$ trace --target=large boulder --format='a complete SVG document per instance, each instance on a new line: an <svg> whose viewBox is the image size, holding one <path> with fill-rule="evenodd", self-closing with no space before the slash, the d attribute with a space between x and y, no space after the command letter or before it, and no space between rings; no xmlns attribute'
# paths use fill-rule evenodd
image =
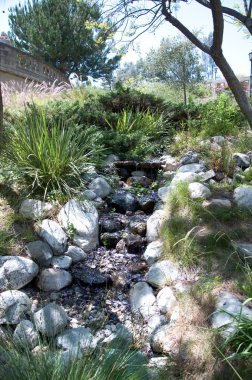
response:
<svg viewBox="0 0 252 380"><path fill-rule="evenodd" d="M59 255L63 254L66 250L67 246L67 236L66 234L59 224L52 220L46 219L41 222L42 223L40 227L39 234L50 246L53 250L55 254Z"/></svg>
<svg viewBox="0 0 252 380"><path fill-rule="evenodd" d="M203 207L211 210L222 209L228 209L232 207L230 200L226 199L219 198L215 198L210 200L205 200L202 204Z"/></svg>
<svg viewBox="0 0 252 380"><path fill-rule="evenodd" d="M77 355L79 354L77 353L82 353L90 349L91 348L95 348L96 344L94 337L90 332L91 331L87 328L81 327L76 327L78 328L74 328L68 329L64 331L59 335L58 335L56 339L56 343L57 347L63 349L67 351L71 351L72 356Z"/></svg>
<svg viewBox="0 0 252 380"><path fill-rule="evenodd" d="M26 252L31 259L35 261L38 265L44 267L48 267L50 264L53 256L53 252L49 245L45 242L38 240L39 241L34 241L27 244L26 247Z"/></svg>
<svg viewBox="0 0 252 380"><path fill-rule="evenodd" d="M66 255L61 255L63 256L53 257L52 260L52 265L54 268L65 269L69 269L72 263L72 260L70 256Z"/></svg>
<svg viewBox="0 0 252 380"><path fill-rule="evenodd" d="M236 249L241 258L251 265L252 265L252 244L250 243L235 242L234 246Z"/></svg>
<svg viewBox="0 0 252 380"><path fill-rule="evenodd" d="M37 286L42 290L45 291L58 291L66 287L71 284L72 280L72 278L71 274L66 271L62 269L58 269L48 268L50 269L46 269L42 270L38 278Z"/></svg>
<svg viewBox="0 0 252 380"><path fill-rule="evenodd" d="M252 207L252 187L244 186L239 186L241 187L237 187L234 191L234 199L236 203L238 206L247 208L251 209Z"/></svg>
<svg viewBox="0 0 252 380"><path fill-rule="evenodd" d="M251 160L249 156L247 154L239 153L234 153L233 155L233 159L238 166L242 168L248 168L250 165Z"/></svg>
<svg viewBox="0 0 252 380"><path fill-rule="evenodd" d="M166 218L166 214L164 210L157 210L148 218L147 223L147 229L146 234L147 240L149 243L155 240L158 240L160 236L161 228L163 223Z"/></svg>
<svg viewBox="0 0 252 380"><path fill-rule="evenodd" d="M151 265L155 262L161 257L163 248L163 244L161 240L156 240L150 243L149 243L143 255L143 259L150 265Z"/></svg>
<svg viewBox="0 0 252 380"><path fill-rule="evenodd" d="M151 345L152 350L156 353L168 354L172 354L174 350L174 346L176 346L176 341L172 335L171 330L171 325L169 324L164 324L154 331L151 337L150 343Z"/></svg>
<svg viewBox="0 0 252 380"><path fill-rule="evenodd" d="M145 282L138 282L131 288L130 295L130 300L132 311L136 313L141 313L141 315L145 318L147 318L153 315L153 307L156 301L155 294L154 296L153 289ZM155 311L156 313L156 309L155 307Z"/></svg>
<svg viewBox="0 0 252 380"><path fill-rule="evenodd" d="M179 165L178 161L173 157L170 155L165 155L161 157L160 160L162 167L165 172L169 171L173 171L177 170L177 169Z"/></svg>
<svg viewBox="0 0 252 380"><path fill-rule="evenodd" d="M158 196L162 201L163 202L165 203L167 199L168 195L171 190L171 187L169 186L165 186L158 189Z"/></svg>
<svg viewBox="0 0 252 380"><path fill-rule="evenodd" d="M28 296L24 293L17 290L10 290L4 292L0 294L0 324L18 324L23 317L27 314L30 314L31 310L32 303Z"/></svg>
<svg viewBox="0 0 252 380"><path fill-rule="evenodd" d="M104 178L100 177L96 178L90 183L89 188L91 190L95 193L97 197L104 198L109 195L112 191L112 189L108 182Z"/></svg>
<svg viewBox="0 0 252 380"><path fill-rule="evenodd" d="M186 182L188 183L197 182L198 178L199 178L199 174L192 172L183 172L185 173L179 172L173 178L171 182L171 186L176 186L177 184Z"/></svg>
<svg viewBox="0 0 252 380"><path fill-rule="evenodd" d="M177 301L172 289L170 287L166 287L162 289L161 289L157 295L157 304L159 309L161 313L171 315L174 309L177 305Z"/></svg>
<svg viewBox="0 0 252 380"><path fill-rule="evenodd" d="M0 290L15 289L19 289L23 287L32 281L34 277L38 274L39 269L38 265L31 260L26 258L15 256L0 256Z"/></svg>
<svg viewBox="0 0 252 380"><path fill-rule="evenodd" d="M252 324L252 309L243 304L237 297L232 294L228 292L223 292L219 294L219 295L216 301L216 311L212 315L212 327L216 329L221 329L223 335L228 336L232 334L235 330L240 317L245 317L251 319Z"/></svg>
<svg viewBox="0 0 252 380"><path fill-rule="evenodd" d="M25 347L29 346L28 347L32 349L39 344L39 335L35 328L35 327L31 321L27 320L23 319L25 320L21 320L19 324L17 325L13 335L13 338L15 342L24 346Z"/></svg>
<svg viewBox="0 0 252 380"><path fill-rule="evenodd" d="M173 282L177 280L183 279L183 274L177 265L172 262L168 260L163 260L152 265L149 270L146 276L146 281L153 286L159 288L163 288Z"/></svg>
<svg viewBox="0 0 252 380"><path fill-rule="evenodd" d="M28 219L36 220L45 218L50 215L50 214L54 209L56 207L52 204L48 202L43 202L39 200L33 199L27 199L22 202L20 207L19 212L23 218Z"/></svg>
<svg viewBox="0 0 252 380"><path fill-rule="evenodd" d="M50 303L35 313L33 316L36 329L44 335L50 337L52 337L56 335L60 332L64 330L65 326L67 325L68 319L67 315L64 309L60 306L55 303Z"/></svg>
<svg viewBox="0 0 252 380"><path fill-rule="evenodd" d="M190 151L188 152L182 156L180 161L180 165L185 165L199 163L199 157L197 153L192 151Z"/></svg>
<svg viewBox="0 0 252 380"><path fill-rule="evenodd" d="M192 199L207 199L211 197L211 192L208 187L198 182L192 182L194 183L190 183L188 187L189 194Z"/></svg>
<svg viewBox="0 0 252 380"><path fill-rule="evenodd" d="M98 213L95 207L91 203L87 201L83 202L79 202L75 200L69 200L66 204L61 210L57 217L59 221L66 230L71 224L76 232L74 239L74 243L86 251L89 251L95 248L98 244L98 232L99 228L98 221Z"/></svg>

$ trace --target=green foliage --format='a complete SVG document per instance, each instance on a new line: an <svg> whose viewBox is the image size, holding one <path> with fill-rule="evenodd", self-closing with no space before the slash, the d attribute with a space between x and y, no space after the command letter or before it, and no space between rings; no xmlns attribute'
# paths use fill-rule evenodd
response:
<svg viewBox="0 0 252 380"><path fill-rule="evenodd" d="M19 174L22 180L26 182L31 192L41 191L46 196L49 191L59 191L66 194L77 191L78 187L83 185L83 181L81 175L87 165L98 159L102 149L100 145L100 136L96 129L87 128L85 129L67 127L64 123L52 124L49 129L44 112L35 108L30 112L26 112L25 122L14 125L12 129L6 132L6 139L4 148L1 154L10 162Z"/></svg>
<svg viewBox="0 0 252 380"><path fill-rule="evenodd" d="M15 46L29 52L33 55L44 60L68 75L74 72L82 75L86 80L88 75L97 78L103 77L107 79L111 79L111 73L117 66L121 56L120 54L114 55L112 47L115 28L111 22L102 16L101 6L98 2L69 0L33 0L22 6L16 6L10 10L9 21L11 31L10 35Z"/></svg>
<svg viewBox="0 0 252 380"><path fill-rule="evenodd" d="M242 277L238 283L238 289L244 293L247 298L252 298L252 269L249 265L249 264L245 262L242 267Z"/></svg>
<svg viewBox="0 0 252 380"><path fill-rule="evenodd" d="M72 223L71 223L67 225L67 235L69 240L72 241L73 241L74 237L74 236L76 233L77 232L76 229Z"/></svg>
<svg viewBox="0 0 252 380"><path fill-rule="evenodd" d="M8 253L10 253L12 247L13 247L15 239L15 236L7 231L5 230L0 230L0 255L8 255Z"/></svg>
<svg viewBox="0 0 252 380"><path fill-rule="evenodd" d="M240 130L245 124L245 119L238 107L234 103L232 99L228 95L224 94L220 94L218 98L214 101L210 102L203 106L200 114L201 128L201 132L200 132L203 137L209 137L217 135L238 135Z"/></svg>

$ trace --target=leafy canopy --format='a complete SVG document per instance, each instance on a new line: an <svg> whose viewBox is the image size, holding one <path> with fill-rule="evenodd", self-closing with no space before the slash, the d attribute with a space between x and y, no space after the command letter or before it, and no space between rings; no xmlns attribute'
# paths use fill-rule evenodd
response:
<svg viewBox="0 0 252 380"><path fill-rule="evenodd" d="M57 68L65 74L69 75L74 72L86 78L88 75L94 78L110 78L112 72L117 66L121 55L112 53L113 36L115 32L115 28L110 21L103 18L101 12L101 3L90 0L29 0L24 6L18 5L10 9L9 21L10 29L10 36L15 46L43 60Z"/></svg>

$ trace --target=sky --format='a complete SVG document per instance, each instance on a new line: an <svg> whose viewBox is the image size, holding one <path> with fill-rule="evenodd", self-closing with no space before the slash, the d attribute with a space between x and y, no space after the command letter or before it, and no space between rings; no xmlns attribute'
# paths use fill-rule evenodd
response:
<svg viewBox="0 0 252 380"><path fill-rule="evenodd" d="M250 63L248 57L249 52L252 51L252 38L246 38L243 32L227 18L225 23L223 47L223 51L225 56L236 74L250 75ZM151 33L147 32L138 38L123 59L122 62L129 61L135 62L141 56L143 56L148 52L150 48L158 46L161 39L164 37L174 36L178 34L178 30L167 22L164 22L156 31ZM212 31L212 23L210 11L199 5L193 0L189 0L188 4L181 2L177 15L190 29L199 30L206 36ZM8 8L19 3L23 4L25 0L0 0L0 27L1 31L8 31ZM235 0L224 0L225 5L229 5L232 6L235 2Z"/></svg>

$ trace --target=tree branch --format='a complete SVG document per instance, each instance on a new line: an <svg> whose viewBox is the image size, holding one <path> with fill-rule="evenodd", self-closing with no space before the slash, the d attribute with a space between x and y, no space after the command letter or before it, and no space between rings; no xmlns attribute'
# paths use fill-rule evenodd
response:
<svg viewBox="0 0 252 380"><path fill-rule="evenodd" d="M224 23L221 4L220 0L210 0L211 10L212 10L213 26L213 43L211 49L212 52L217 52L221 50L222 48L223 37L224 27Z"/></svg>

